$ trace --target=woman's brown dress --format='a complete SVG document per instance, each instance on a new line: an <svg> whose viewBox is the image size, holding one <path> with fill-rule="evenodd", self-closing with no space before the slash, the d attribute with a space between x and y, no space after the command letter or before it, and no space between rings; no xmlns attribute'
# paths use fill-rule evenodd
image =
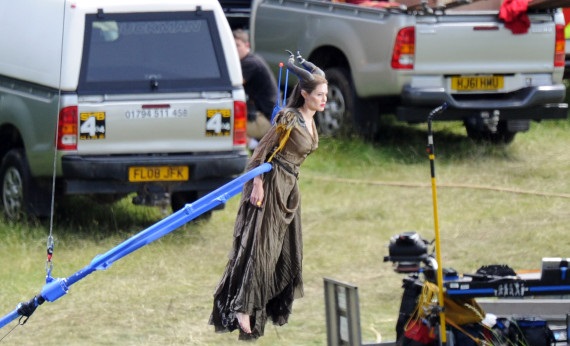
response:
<svg viewBox="0 0 570 346"><path fill-rule="evenodd" d="M306 157L318 147L318 136L316 128L313 123L313 137L309 132L301 115L296 109L286 108L276 118L276 124L260 141L249 162L247 170L254 168L266 161L279 144L285 128L292 128L289 137L282 148L272 159L273 169L263 175L264 200L260 209L249 202L253 184L251 180L244 185L235 225L233 245L223 276L214 293L214 304L209 323L215 326L216 332L231 332L239 327L235 314L241 312L250 315L252 334L246 334L240 330L239 340L255 339L263 335L266 322L270 317L275 325L282 325L286 323L291 312L293 300L303 295L302 271L302 244L300 195L297 182L299 169Z"/></svg>

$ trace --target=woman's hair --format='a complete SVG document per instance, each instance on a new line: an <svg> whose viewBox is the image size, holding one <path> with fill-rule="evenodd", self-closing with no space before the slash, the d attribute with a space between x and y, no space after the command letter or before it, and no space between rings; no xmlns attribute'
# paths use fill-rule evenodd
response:
<svg viewBox="0 0 570 346"><path fill-rule="evenodd" d="M319 85L328 83L325 77L318 74L313 74L314 79L310 80L300 80L295 86L287 103L287 107L294 108L298 108L304 106L305 100L301 94L301 90L305 90L309 94L316 89Z"/></svg>

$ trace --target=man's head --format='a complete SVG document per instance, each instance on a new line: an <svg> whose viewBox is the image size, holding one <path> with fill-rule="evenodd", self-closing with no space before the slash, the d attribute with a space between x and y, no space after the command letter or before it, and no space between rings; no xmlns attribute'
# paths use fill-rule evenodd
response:
<svg viewBox="0 0 570 346"><path fill-rule="evenodd" d="M241 29L237 29L233 31L234 40L235 40L238 53L240 60L244 58L250 51L250 47L249 36L247 32Z"/></svg>

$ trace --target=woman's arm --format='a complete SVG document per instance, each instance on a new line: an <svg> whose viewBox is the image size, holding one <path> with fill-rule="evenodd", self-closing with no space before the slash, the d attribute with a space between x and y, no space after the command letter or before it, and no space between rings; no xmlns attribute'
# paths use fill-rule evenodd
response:
<svg viewBox="0 0 570 346"><path fill-rule="evenodd" d="M253 186L249 201L250 201L250 203L258 207L261 207L264 199L264 196L263 179L261 175L260 176L256 176L253 180Z"/></svg>

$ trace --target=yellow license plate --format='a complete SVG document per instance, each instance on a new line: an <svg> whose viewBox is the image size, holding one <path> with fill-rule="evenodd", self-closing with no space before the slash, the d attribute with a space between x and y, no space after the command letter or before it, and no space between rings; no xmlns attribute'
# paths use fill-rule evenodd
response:
<svg viewBox="0 0 570 346"><path fill-rule="evenodd" d="M186 166L134 166L129 168L129 182L167 181L187 181L189 178L189 168Z"/></svg>
<svg viewBox="0 0 570 346"><path fill-rule="evenodd" d="M504 85L504 76L457 76L451 78L451 89L458 91L493 91L503 89Z"/></svg>

